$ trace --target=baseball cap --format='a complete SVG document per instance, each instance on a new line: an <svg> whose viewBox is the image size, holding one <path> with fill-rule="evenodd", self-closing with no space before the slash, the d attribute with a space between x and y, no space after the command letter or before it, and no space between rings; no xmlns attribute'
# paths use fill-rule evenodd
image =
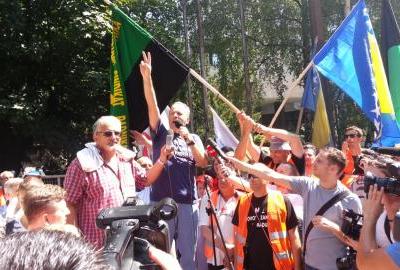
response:
<svg viewBox="0 0 400 270"><path fill-rule="evenodd" d="M30 167L26 168L24 173L23 177L30 176L34 176L43 177L45 175L42 169L38 168L28 168Z"/></svg>
<svg viewBox="0 0 400 270"><path fill-rule="evenodd" d="M270 150L284 150L291 151L291 147L290 147L289 143L277 137L273 136L272 136L270 140Z"/></svg>

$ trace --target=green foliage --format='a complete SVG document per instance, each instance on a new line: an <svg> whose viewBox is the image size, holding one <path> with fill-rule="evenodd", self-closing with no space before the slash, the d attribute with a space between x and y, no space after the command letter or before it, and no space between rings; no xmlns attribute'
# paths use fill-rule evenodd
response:
<svg viewBox="0 0 400 270"><path fill-rule="evenodd" d="M35 163L58 163L49 170L62 170L66 163L91 135L89 128L96 117L108 111L108 74L109 36L107 32L108 19L103 7L95 1L4 1L0 5L2 26L0 30L0 57L3 67L1 75L0 96L2 97L0 118L9 126L8 132L14 137L32 142L18 162L30 159L30 155L37 157ZM7 149L13 143L2 141L2 147ZM64 160L61 164L56 160ZM12 167L18 167L18 163Z"/></svg>
<svg viewBox="0 0 400 270"><path fill-rule="evenodd" d="M0 62L2 68L0 90L0 124L3 128L1 135L0 167L17 169L22 161L32 162L54 172L63 172L67 163L91 136L91 125L100 115L107 114L109 109L109 85L108 76L110 45L110 13L101 0L46 0L24 1L0 1ZM280 97L284 96L286 74L298 75L308 61L311 43L308 0L242 0L245 5L246 28L248 44L250 79L253 92L253 119L259 120L266 81L270 84ZM204 21L207 80L240 109L244 108L245 100L242 44L238 2L230 0L203 0L202 4ZM182 0L115 0L114 2L170 50L195 70L199 71L199 52L195 0L189 1L187 10L191 57L185 61L184 31L182 19ZM333 97L340 105L335 107L336 120L335 125L339 138L344 127L349 124L357 124L366 129L370 129L368 122L350 101L334 89ZM324 24L329 36L344 18L344 1L321 0ZM206 113L203 108L201 94L202 85L192 80L193 106L195 131L204 137L204 117ZM239 128L235 116L225 104L210 93L210 103L235 134L239 136ZM379 38L380 0L368 1L375 32ZM185 85L175 99L187 101L187 89ZM393 8L399 17L400 1L392 1ZM307 140L309 128L305 126L303 135Z"/></svg>

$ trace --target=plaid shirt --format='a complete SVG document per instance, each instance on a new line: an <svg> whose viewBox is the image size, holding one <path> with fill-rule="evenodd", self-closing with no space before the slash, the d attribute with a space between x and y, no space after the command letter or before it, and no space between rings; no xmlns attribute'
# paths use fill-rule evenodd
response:
<svg viewBox="0 0 400 270"><path fill-rule="evenodd" d="M128 161L118 158L118 172L115 173L108 165L104 164L97 170L90 172L84 172L77 158L75 158L70 165L67 170L64 183L64 187L67 193L66 202L76 205L77 219L77 225L87 240L98 248L103 247L105 235L104 231L96 227L95 220L101 209L121 206L126 198L135 195L135 182L138 190L144 187L144 183L147 181L146 176L146 171L134 160Z"/></svg>

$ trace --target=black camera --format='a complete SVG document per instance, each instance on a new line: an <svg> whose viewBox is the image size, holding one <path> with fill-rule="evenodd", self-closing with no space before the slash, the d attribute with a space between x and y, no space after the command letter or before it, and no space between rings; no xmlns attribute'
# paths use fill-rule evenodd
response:
<svg viewBox="0 0 400 270"><path fill-rule="evenodd" d="M350 247L346 247L346 254L344 257L338 258L337 257L336 263L337 269L340 270L355 270L357 269L356 264L356 251Z"/></svg>
<svg viewBox="0 0 400 270"><path fill-rule="evenodd" d="M106 263L115 269L128 270L144 269L149 270L161 269L148 257L148 251L150 244L168 253L170 250L168 224L164 221L174 218L177 213L177 206L174 200L170 198L166 198L155 204L145 205L138 205L136 198L129 198L122 207L103 209L99 214L96 220L97 228L106 229L106 239L103 251L103 257Z"/></svg>
<svg viewBox="0 0 400 270"><path fill-rule="evenodd" d="M352 239L357 240L359 239L362 226L362 221L363 215L358 214L356 213L352 210L345 210L347 209L343 210L343 222L341 227L341 231L347 236L351 237Z"/></svg>
<svg viewBox="0 0 400 270"><path fill-rule="evenodd" d="M343 222L341 228L341 230L345 235L350 237L355 240L358 240L360 236L362 225L362 220L363 216L357 213L352 210L346 210L346 208L343 212ZM339 270L351 270L356 269L356 251L350 247L346 247L346 255L343 257L337 258L336 265Z"/></svg>
<svg viewBox="0 0 400 270"><path fill-rule="evenodd" d="M378 188L384 188L384 192L400 196L400 181L394 178L381 178L374 176L370 173L366 173L364 177L364 191L367 195L368 194L370 186L376 184L377 184Z"/></svg>

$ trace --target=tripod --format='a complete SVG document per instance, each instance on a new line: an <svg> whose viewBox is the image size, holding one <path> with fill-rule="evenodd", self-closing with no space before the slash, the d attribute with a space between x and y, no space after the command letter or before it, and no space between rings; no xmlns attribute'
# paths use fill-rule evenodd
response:
<svg viewBox="0 0 400 270"><path fill-rule="evenodd" d="M215 239L214 222L216 223L219 235L220 235L222 243L224 248L224 252L228 260L229 264L229 269L232 270L234 269L233 264L229 256L224 237L222 233L220 225L215 212L215 207L212 202L210 192L208 186L208 180L204 176L205 182L205 188L207 196L208 207L206 207L206 211L208 215L209 217L210 215L210 221L212 240L212 244L214 259L214 263L215 267L217 265L216 250Z"/></svg>

